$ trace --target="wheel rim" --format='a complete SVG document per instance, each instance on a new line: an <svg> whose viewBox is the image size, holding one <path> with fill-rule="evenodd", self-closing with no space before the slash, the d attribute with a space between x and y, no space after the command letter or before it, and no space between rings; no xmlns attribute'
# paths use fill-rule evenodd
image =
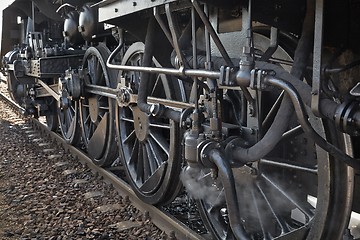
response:
<svg viewBox="0 0 360 240"><path fill-rule="evenodd" d="M78 124L78 102L76 101L71 100L68 93L66 89L58 89L61 91L59 91L61 96L60 100L58 102L58 119L60 127L61 132L64 139L68 144L76 145L80 142L81 134Z"/></svg>
<svg viewBox="0 0 360 240"><path fill-rule="evenodd" d="M252 239L271 239L287 235L291 239L316 239L337 239L335 235L341 236L344 228L344 221L347 217L350 204L345 198L349 193L347 188L351 183L351 171L344 165L340 165L332 160L320 149L316 149L311 140L301 134L293 138L286 144L281 144L275 149L274 153L254 164L240 168L235 171L237 189L239 205L244 227ZM214 183L210 186L217 189L212 191L213 195L205 201L197 201L202 216L207 226L217 239L235 239L230 228L224 193L220 183ZM295 150L299 155L312 153L311 149L315 150L316 156L324 155L319 160L305 155L291 159L281 159L277 154L282 151L293 155ZM207 171L203 171L199 177L199 181L209 182L213 181ZM345 202L341 209L330 204L336 199L340 202ZM331 219L335 216L340 221L335 224ZM306 157L306 161L301 161L301 157ZM327 216L328 211L333 217ZM278 165L279 161L283 166ZM219 203L219 199L223 200Z"/></svg>
<svg viewBox="0 0 360 240"><path fill-rule="evenodd" d="M294 117L291 121L291 126L286 133L295 130L291 137L284 139L275 147L273 151L264 158L252 164L233 170L235 178L242 224L251 239L272 239L285 236L289 239L325 239L337 235L341 237L351 204L347 199L350 193L352 174L349 168L331 159L327 153L315 146L314 142L306 137L301 131L296 131L299 127ZM208 184L208 188L212 195L205 200L198 200L197 203L205 223L216 239L234 239L229 223L227 209L222 185L211 177L209 170L204 169L200 174L198 180ZM323 135L331 141L330 135L335 135L333 129L329 128L309 113L314 128L322 131ZM264 117L268 114L271 106L275 103L278 96L268 96L264 95L262 101L266 103ZM346 206L341 209L330 205L335 200L345 203ZM340 224L336 225L330 216L338 215ZM329 232L336 233L333 235L329 234ZM265 38L260 35L260 39ZM316 196L317 202L315 210ZM256 46L258 42L254 41Z"/></svg>
<svg viewBox="0 0 360 240"><path fill-rule="evenodd" d="M97 165L104 166L110 166L117 157L117 150L114 138L115 140L114 122L110 119L114 119L114 100L107 97L94 94L89 94L84 98L80 98L80 117L83 139L85 145L90 156ZM107 87L115 87L116 75L114 71L109 71L106 66L105 61L110 53L108 49L102 45L95 47L91 47L86 51L83 62L84 78L85 84L89 84Z"/></svg>
<svg viewBox="0 0 360 240"><path fill-rule="evenodd" d="M58 130L59 126L59 121L57 115L57 103L55 99L51 97L48 97L44 99L49 108L49 111L47 115L45 116L47 128L52 131L56 132ZM35 117L37 115L36 113Z"/></svg>
<svg viewBox="0 0 360 240"><path fill-rule="evenodd" d="M137 195L144 201L148 203L162 205L172 200L177 193L179 188L179 177L180 163L179 150L174 146L179 146L179 127L171 120L155 118L144 113L135 105L130 106L117 108L116 120L119 139L120 151L127 174L131 184ZM154 87L150 91L150 96L166 99L173 99L174 91L171 80L167 79L164 75L157 75L155 81ZM123 59L123 64L140 66L144 49L144 44L140 43L134 43L127 51ZM137 93L139 82L139 73L135 72L123 72L122 75L126 80L126 86L132 93Z"/></svg>

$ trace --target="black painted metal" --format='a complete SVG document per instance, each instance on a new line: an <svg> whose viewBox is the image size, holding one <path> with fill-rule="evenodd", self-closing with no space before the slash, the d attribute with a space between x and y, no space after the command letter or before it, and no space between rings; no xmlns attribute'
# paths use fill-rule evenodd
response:
<svg viewBox="0 0 360 240"><path fill-rule="evenodd" d="M180 159L180 132L179 125L170 119L160 119L140 110L138 105L132 104L127 107L117 107L116 122L118 134L118 139L121 158L131 184L138 197L147 203L161 205L173 200L179 190L179 176L181 164ZM153 85L147 90L150 96L165 99L176 99L175 95L176 83L170 79L163 75L152 75L152 79ZM141 65L144 52L144 44L139 42L130 46L123 58L122 65L133 65L137 66ZM125 82L123 86L131 89L136 94L139 90L139 73L123 71L122 76ZM156 64L159 67L158 63L152 63L148 65Z"/></svg>
<svg viewBox="0 0 360 240"><path fill-rule="evenodd" d="M80 119L83 132L83 140L87 148L93 146L97 146L88 152L92 154L93 162L101 166L110 166L117 157L118 153L117 146L114 140L115 138L115 127L113 122L115 109L115 100L102 96L94 94L89 94L86 98L82 98L79 105L80 111ZM98 47L91 47L86 51L83 62L84 78L85 83L113 88L116 87L116 74L113 70L108 70L106 66L105 61L111 53L106 46L100 44ZM110 115L107 117L104 115Z"/></svg>
<svg viewBox="0 0 360 240"><path fill-rule="evenodd" d="M322 71L322 49L323 39L323 25L324 21L323 17L324 9L324 0L316 0L315 12L314 47L313 60L312 93L312 100L311 107L313 112L320 116L321 116L320 99L320 95Z"/></svg>

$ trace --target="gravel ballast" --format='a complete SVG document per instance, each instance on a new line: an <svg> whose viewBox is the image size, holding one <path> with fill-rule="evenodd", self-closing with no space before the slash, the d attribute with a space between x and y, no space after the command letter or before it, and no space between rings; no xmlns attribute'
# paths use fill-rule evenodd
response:
<svg viewBox="0 0 360 240"><path fill-rule="evenodd" d="M0 239L148 239L168 239L165 233L160 230L148 219L128 202L126 198L121 197L117 192L61 148L48 140L38 135L25 122L9 111L4 103L0 101Z"/></svg>

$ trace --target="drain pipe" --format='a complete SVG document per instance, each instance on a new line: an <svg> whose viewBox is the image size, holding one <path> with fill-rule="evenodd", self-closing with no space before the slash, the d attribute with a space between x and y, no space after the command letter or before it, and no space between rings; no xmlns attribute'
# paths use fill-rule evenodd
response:
<svg viewBox="0 0 360 240"><path fill-rule="evenodd" d="M228 210L230 225L232 231L236 238L243 240L250 239L244 228L242 224L241 217L238 200L236 192L235 181L233 173L230 164L227 160L225 156L220 150L216 149L209 150L209 161L216 165L222 183L225 190L225 194L226 202Z"/></svg>

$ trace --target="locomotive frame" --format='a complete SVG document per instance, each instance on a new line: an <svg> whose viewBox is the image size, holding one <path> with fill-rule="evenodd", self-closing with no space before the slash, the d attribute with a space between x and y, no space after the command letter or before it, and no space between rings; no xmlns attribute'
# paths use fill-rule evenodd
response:
<svg viewBox="0 0 360 240"><path fill-rule="evenodd" d="M148 203L161 206L172 201L183 187L195 198L204 223L216 239L342 239L348 226L351 211L359 211L357 177L360 166L358 149L360 120L358 71L360 62L358 44L360 32L355 16L360 12L357 1L339 3L335 0L266 1L262 0L237 1L159 0L146 1L108 0L90 2L78 0L58 1L16 0L4 10L3 37L6 27L14 28L19 35L13 39L3 38L1 48L3 55L2 73L6 76L10 95L33 117L46 116L48 128L59 131L67 142L76 146L83 146L96 164L106 166L113 164L116 158L120 158L125 168L129 182L140 199ZM332 14L340 18L342 28L336 27ZM20 21L18 25L14 23L16 15ZM11 51L13 43L19 44Z"/></svg>

